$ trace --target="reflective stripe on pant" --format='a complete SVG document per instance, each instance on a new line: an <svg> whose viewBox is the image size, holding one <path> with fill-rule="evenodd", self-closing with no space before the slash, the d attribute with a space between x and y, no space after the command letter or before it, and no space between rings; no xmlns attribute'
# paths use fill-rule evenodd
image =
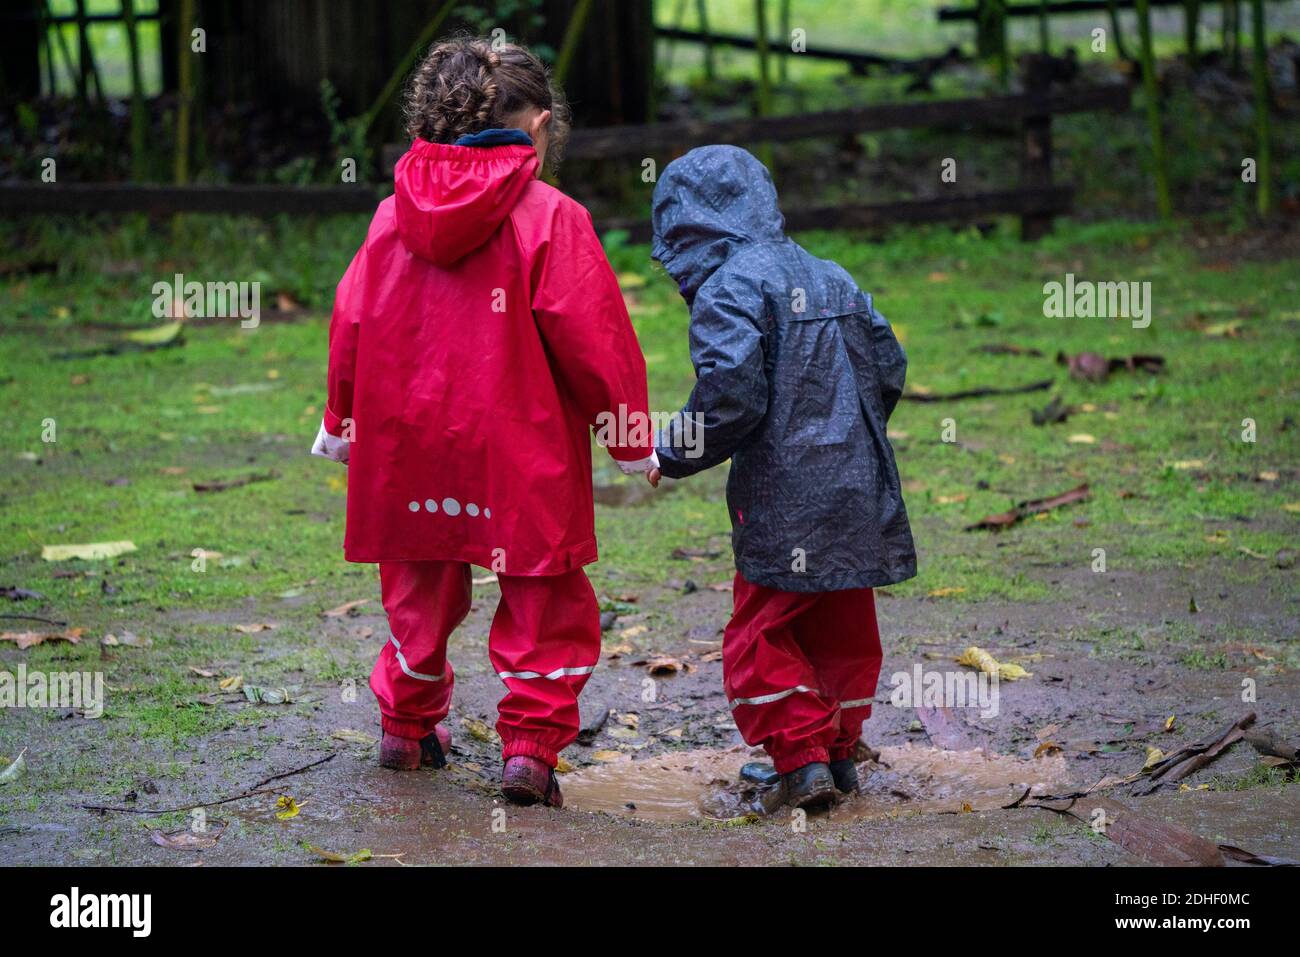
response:
<svg viewBox="0 0 1300 957"><path fill-rule="evenodd" d="M737 726L748 745L762 745L772 757L778 772L786 773L811 762L851 757L864 721L870 714L881 665L881 650L872 589L856 589L819 593L790 593L752 584L737 573L734 585L734 614L724 633L723 654L724 686Z"/></svg>
<svg viewBox="0 0 1300 957"><path fill-rule="evenodd" d="M502 597L491 626L489 649L491 663L508 690L499 704L497 730L503 740L503 756L528 755L555 766L559 751L574 741L580 726L578 698L600 656L599 606L594 592L582 568L553 576L498 576Z"/></svg>
<svg viewBox="0 0 1300 957"><path fill-rule="evenodd" d="M574 740L580 726L577 698L598 660L600 649L599 613L597 599L582 569L554 576L497 576L502 596L490 630L489 653L493 668L508 689L499 706L497 729L502 738L505 758L522 753L555 765L560 751ZM370 683L380 706L384 732L416 739L428 733L448 714L454 677L446 655L448 637L470 611L471 566L458 562L397 562L380 564L383 601L392 633L372 671Z"/></svg>
<svg viewBox="0 0 1300 957"><path fill-rule="evenodd" d="M389 620L390 634L371 673L370 685L380 705L383 732L407 738L422 738L448 714L455 676L446 655L448 637L467 615L471 604L471 567L461 562L395 562L380 564L382 601Z"/></svg>

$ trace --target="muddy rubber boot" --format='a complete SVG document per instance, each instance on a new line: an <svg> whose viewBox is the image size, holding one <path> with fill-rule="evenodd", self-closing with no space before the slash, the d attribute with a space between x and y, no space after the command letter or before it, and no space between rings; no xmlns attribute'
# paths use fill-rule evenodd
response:
<svg viewBox="0 0 1300 957"><path fill-rule="evenodd" d="M421 739L407 738L383 733L380 745L379 764L384 767L400 770L416 770L423 764L432 766L436 769L447 766L446 755L451 749L451 736L449 731L440 724L436 726L433 732Z"/></svg>
<svg viewBox="0 0 1300 957"><path fill-rule="evenodd" d="M805 809L817 809L826 807L834 802L836 795L836 785L828 764L821 762L814 762L782 775L785 790L786 802L793 807Z"/></svg>
<svg viewBox="0 0 1300 957"><path fill-rule="evenodd" d="M859 790L859 778L855 762L851 759L841 759L829 763L829 769L837 789L841 792L847 794L856 794Z"/></svg>
<svg viewBox="0 0 1300 957"><path fill-rule="evenodd" d="M526 806L541 803L550 807L559 808L563 807L563 797L553 770L543 761L529 756L517 755L507 759L503 770L502 789L504 796L514 803Z"/></svg>

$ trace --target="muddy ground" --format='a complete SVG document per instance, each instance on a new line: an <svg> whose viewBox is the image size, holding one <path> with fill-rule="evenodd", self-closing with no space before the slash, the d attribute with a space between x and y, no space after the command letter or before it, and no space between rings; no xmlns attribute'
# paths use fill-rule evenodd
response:
<svg viewBox="0 0 1300 957"><path fill-rule="evenodd" d="M1261 649L1198 643L1201 653L1229 655L1230 668L1198 668L1177 637L1192 620L1201 634L1244 623L1294 642L1299 599L1292 570L1225 587L1221 571L1211 567L1129 575L1037 568L1054 599L1039 604L987 602L955 609L941 600L882 596L879 604L886 657L877 707L864 736L884 762L863 764L864 793L800 825L784 808L769 816L749 814L734 772L750 756L729 717L721 690L718 634L729 613L730 594L705 587L683 594L691 567L652 594L638 595L606 633L606 655L584 694L585 722L608 710L609 717L590 743L566 750L568 807L558 810L507 806L495 791L500 758L477 721L492 722L501 685L488 666L484 643L497 592L490 582L477 587L475 609L451 642L457 677L452 765L444 771L394 772L377 767L374 745L342 729L378 736L378 710L363 680L349 702L334 683L303 681L297 705L254 705L233 694L210 706L252 713L248 722L176 750L149 740L115 741L98 722L71 713L41 728L26 756L31 768L83 763L102 769L53 801L34 800L0 826L0 852L7 864L305 864L320 860L313 847L348 856L369 849L371 867L404 864L1064 864L1131 865L1147 862L1069 818L1036 808L1003 809L1030 785L1053 795L1142 768L1148 745L1167 751L1216 733L1249 710L1289 740L1300 736L1300 679L1294 670L1275 670ZM1136 797L1130 784L1106 792L1135 812L1262 855L1300 858L1300 805L1295 787L1261 775L1258 756L1241 742L1181 784ZM942 668L969 643L1025 665L1033 677L1002 685L997 716L963 713L964 732L982 754L937 750L912 709L890 705L890 675L920 664ZM320 620L333 641L351 642L358 666L377 652L386 625L374 601L353 617ZM256 795L206 808L206 832L194 833L191 804L215 802L324 757L325 762L267 785ZM647 656L673 656L684 669L653 680L654 701L643 701ZM231 621L274 620L293 599L268 607L251 603L228 616ZM114 767L167 766L169 774L112 783ZM202 849L161 846L154 837L177 830ZM652 647L639 642L638 621L662 619ZM261 654L284 653L273 629L256 636ZM297 816L277 820L277 799L286 794L299 804ZM1254 679L1257 701L1242 702L1244 679ZM157 813L88 810L80 805L110 806ZM18 711L6 720L44 721Z"/></svg>

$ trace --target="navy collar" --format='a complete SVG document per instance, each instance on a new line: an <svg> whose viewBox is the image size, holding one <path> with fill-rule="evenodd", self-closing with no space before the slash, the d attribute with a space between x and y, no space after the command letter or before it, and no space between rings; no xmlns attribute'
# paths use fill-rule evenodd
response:
<svg viewBox="0 0 1300 957"><path fill-rule="evenodd" d="M476 133L464 135L455 140L453 145L471 147L490 147L506 145L516 145L533 146L533 141L526 131L515 128L506 129L500 128L490 128Z"/></svg>

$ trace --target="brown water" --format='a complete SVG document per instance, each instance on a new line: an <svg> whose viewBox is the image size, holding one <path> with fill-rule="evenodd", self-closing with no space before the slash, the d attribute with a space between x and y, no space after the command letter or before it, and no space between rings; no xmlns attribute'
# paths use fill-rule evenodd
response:
<svg viewBox="0 0 1300 957"><path fill-rule="evenodd" d="M582 769L561 778L567 808L666 823L729 819L749 814L770 815L782 806L779 788L764 788L739 780L740 767L748 761L765 760L761 752L741 746L723 750L706 749L666 754L643 760L628 759ZM913 814L948 813L996 809L1014 801L1029 787L1042 794L1067 792L1075 787L1060 755L1028 760L999 755L987 755L981 750L957 751L909 746L881 748L881 761L859 764L862 793L842 801L823 817L834 822Z"/></svg>

